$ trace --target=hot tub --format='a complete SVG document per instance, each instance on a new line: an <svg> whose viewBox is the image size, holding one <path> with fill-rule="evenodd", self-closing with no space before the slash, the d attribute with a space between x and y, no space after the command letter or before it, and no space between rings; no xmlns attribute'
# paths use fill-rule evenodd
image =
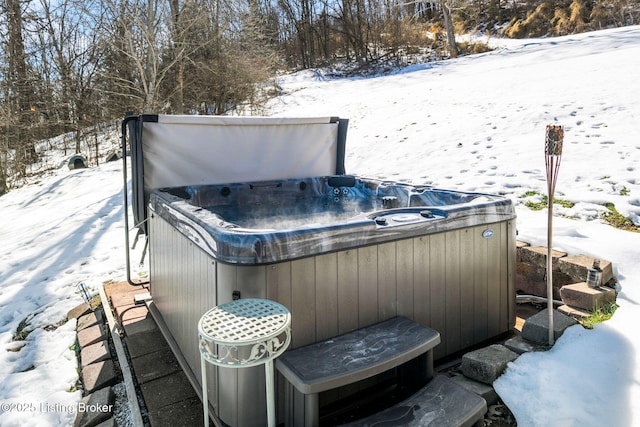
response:
<svg viewBox="0 0 640 427"><path fill-rule="evenodd" d="M515 322L515 214L510 199L494 195L461 192L345 175L339 151L329 155L331 165L320 169L329 172L312 176L272 176L256 180L226 180L220 177L174 181L175 185L146 186L137 207L148 226L152 310L195 387L199 387L200 367L196 326L201 315L212 307L236 298L267 298L282 303L292 314L292 349L326 339L400 315L440 331L442 342L434 351L437 360L512 330ZM244 369L210 369L208 402L217 421L233 426L262 426L266 421L263 370L259 367ZM283 379L278 379L276 395L279 420L285 404ZM338 400L338 396L321 396L321 404ZM143 199L146 211L140 210Z"/></svg>
<svg viewBox="0 0 640 427"><path fill-rule="evenodd" d="M292 348L321 340L401 314L440 331L443 340L434 353L438 359L511 330L514 323L513 258L515 250L514 213L509 199L477 193L464 193L349 176L333 176L291 180L172 188L152 191L150 199L152 294L155 303L194 371L199 369L195 326L201 313L213 305L239 297L263 297L285 304L292 313ZM231 425L261 425L263 408L262 385L255 396L252 384L263 382L261 370L251 372L218 370L218 377L210 380L221 387L212 402L222 420ZM234 383L231 393L225 388Z"/></svg>
<svg viewBox="0 0 640 427"><path fill-rule="evenodd" d="M270 264L402 239L512 220L515 216L510 200L492 195L451 191L357 177L343 175L278 181L166 188L156 190L151 193L150 205L153 212L157 213L214 259L227 264L256 265ZM485 239L491 239L495 231L489 227L482 232Z"/></svg>

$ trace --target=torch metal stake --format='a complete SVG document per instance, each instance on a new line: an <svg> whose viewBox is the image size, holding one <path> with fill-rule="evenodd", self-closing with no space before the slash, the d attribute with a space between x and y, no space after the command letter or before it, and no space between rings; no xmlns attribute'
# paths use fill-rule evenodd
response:
<svg viewBox="0 0 640 427"><path fill-rule="evenodd" d="M547 125L546 129L545 148L545 161L547 177L548 201L548 222L547 245L547 297L548 301L547 306L549 318L549 326L548 335L549 347L554 344L553 307L552 261L552 236L553 202L556 182L561 160L564 131L562 126Z"/></svg>

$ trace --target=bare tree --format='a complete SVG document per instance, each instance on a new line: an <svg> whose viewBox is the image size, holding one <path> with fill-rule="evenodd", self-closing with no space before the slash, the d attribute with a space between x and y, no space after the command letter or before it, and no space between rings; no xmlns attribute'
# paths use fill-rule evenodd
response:
<svg viewBox="0 0 640 427"><path fill-rule="evenodd" d="M32 122L34 114L37 109L33 77L30 73L25 52L25 44L23 36L23 15L22 2L18 0L5 0L4 7L7 18L8 36L5 49L8 59L8 63L6 76L5 97L8 113L5 125L8 141L7 148L14 151L13 167L15 171L22 177L26 176L26 167L37 159L32 132Z"/></svg>
<svg viewBox="0 0 640 427"><path fill-rule="evenodd" d="M61 120L61 128L63 132L71 131L75 132L75 152L80 153L82 129L102 118L94 94L94 81L100 59L97 41L97 35L102 25L102 16L99 11L100 1L68 0L53 3L49 0L39 0L42 17L42 31L39 32L43 48L42 63L50 66L47 80L53 80L54 87L51 91L56 104L54 109ZM50 120L54 114L49 114Z"/></svg>
<svg viewBox="0 0 640 427"><path fill-rule="evenodd" d="M257 99L258 83L267 77L275 61L273 44L277 42L277 21L268 1L248 0L243 1L219 0L151 0L145 3L135 3L139 0L126 0L122 4L107 3L111 22L108 34L103 40L107 49L99 85L106 97L114 99L116 104L121 106L121 112L129 110L151 112L223 114L245 104L247 100Z"/></svg>
<svg viewBox="0 0 640 427"><path fill-rule="evenodd" d="M309 68L315 65L316 61L315 42L314 21L316 17L315 4L314 0L279 0L278 4L287 20L295 29L294 36L297 41L302 68Z"/></svg>
<svg viewBox="0 0 640 427"><path fill-rule="evenodd" d="M278 61L274 45L277 33L275 12L269 7L268 2L251 1L246 2L216 3L216 7L209 15L218 19L213 29L203 23L193 26L191 32L198 35L197 40L202 38L214 41L189 53L185 70L189 76L189 84L185 85L184 103L193 111L205 114L225 114L233 112L255 111L264 97L263 83L269 80ZM190 35L189 39L197 37Z"/></svg>
<svg viewBox="0 0 640 427"><path fill-rule="evenodd" d="M440 0L440 4L442 9L443 14L443 18L445 29L447 36L447 44L449 49L450 57L455 59L459 54L458 49L456 44L454 28L451 14L452 10L455 5L456 0Z"/></svg>
<svg viewBox="0 0 640 427"><path fill-rule="evenodd" d="M367 12L364 0L342 0L340 4L339 19L342 25L342 30L347 44L346 48L347 54L353 53L357 62L362 63L366 62L369 56L369 47L367 38L368 32L369 22L367 18Z"/></svg>
<svg viewBox="0 0 640 427"><path fill-rule="evenodd" d="M163 63L160 53L168 41L159 39L160 35L166 32L166 20L168 9L158 0L141 1L135 0L118 2L117 0L111 0L104 3L108 19L111 23L101 40L105 48L110 49L109 56L114 62L108 65L103 78L112 85L105 85L102 90L112 95L119 95L130 99L136 108L146 112L154 111L159 103L157 96L158 87L166 75L169 67ZM123 74L118 71L121 65L129 72Z"/></svg>
<svg viewBox="0 0 640 427"><path fill-rule="evenodd" d="M462 7L463 0L439 0L435 1L417 0L408 2L408 3L429 5L431 9L437 8L441 11L447 40L447 44L449 51L450 58L456 58L459 54L458 48L455 39L455 35L454 26L452 18L452 12L456 9Z"/></svg>
<svg viewBox="0 0 640 427"><path fill-rule="evenodd" d="M640 13L637 0L569 0L557 3L532 0L511 1L497 0L102 0L0 0L0 195L29 173L29 165L37 159L35 144L39 139L69 132L69 149L79 150L84 131L99 122L121 117L125 111L170 113L241 114L258 112L271 86L265 84L285 57L290 68L309 68L345 59L358 61L357 67L367 67L373 62L414 48L424 40L424 31L434 22L443 22L450 58L460 55L455 39L454 24L463 23L466 29L490 27L497 22L513 20L512 34L521 36L534 30L542 34L561 27L564 32L638 23ZM537 18L528 24L527 19L533 15Z"/></svg>

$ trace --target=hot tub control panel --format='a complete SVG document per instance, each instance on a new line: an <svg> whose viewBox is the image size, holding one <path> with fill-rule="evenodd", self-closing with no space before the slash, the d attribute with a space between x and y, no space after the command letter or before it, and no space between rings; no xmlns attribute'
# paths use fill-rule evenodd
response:
<svg viewBox="0 0 640 427"><path fill-rule="evenodd" d="M399 226L447 218L447 213L441 210L423 209L414 211L394 210L386 211L373 215L372 218L378 227L386 227Z"/></svg>

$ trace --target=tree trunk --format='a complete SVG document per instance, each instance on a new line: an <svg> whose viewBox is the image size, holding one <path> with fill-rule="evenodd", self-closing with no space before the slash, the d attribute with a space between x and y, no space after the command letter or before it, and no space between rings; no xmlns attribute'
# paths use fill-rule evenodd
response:
<svg viewBox="0 0 640 427"><path fill-rule="evenodd" d="M144 79L143 87L144 87L143 113L153 112L156 101L157 78L158 58L156 52L157 47L156 42L156 18L157 4L156 0L148 0L145 28L143 29L146 40L146 54L143 67Z"/></svg>
<svg viewBox="0 0 640 427"><path fill-rule="evenodd" d="M459 54L455 40L455 34L451 17L451 13L449 4L445 1L442 1L441 4L444 17L444 23L447 35L447 42L451 58L456 58Z"/></svg>
<svg viewBox="0 0 640 427"><path fill-rule="evenodd" d="M174 114L184 114L184 54L181 52L183 44L183 33L180 4L178 0L170 0L170 4L172 20L172 54L177 62L176 81L176 91L174 99Z"/></svg>
<svg viewBox="0 0 640 427"><path fill-rule="evenodd" d="M94 129L93 134L94 138L95 156L95 165L98 166L99 166L99 143L98 132L99 130Z"/></svg>
<svg viewBox="0 0 640 427"><path fill-rule="evenodd" d="M0 150L0 196L8 192L7 175L7 165L6 156L7 150L4 144L2 144L2 148Z"/></svg>
<svg viewBox="0 0 640 427"><path fill-rule="evenodd" d="M6 0L6 6L8 13L8 79L9 85L12 89L8 101L9 114L17 118L17 123L10 125L8 147L15 149L14 168L21 177L26 175L26 166L35 162L37 157L32 139L30 118L35 110L33 85L29 79L22 30L23 22L21 0Z"/></svg>

